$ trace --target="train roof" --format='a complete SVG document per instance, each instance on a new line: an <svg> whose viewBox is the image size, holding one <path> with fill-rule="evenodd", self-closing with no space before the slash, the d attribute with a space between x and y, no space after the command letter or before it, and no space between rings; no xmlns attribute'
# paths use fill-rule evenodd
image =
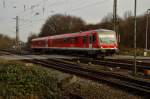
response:
<svg viewBox="0 0 150 99"><path fill-rule="evenodd" d="M40 40L44 40L48 38L49 37L40 37L32 39L32 41Z"/></svg>
<svg viewBox="0 0 150 99"><path fill-rule="evenodd" d="M57 35L51 36L42 37L38 38L32 39L32 41L43 40L47 39L48 38L52 38L50 39L57 38L65 38L75 36L83 36L88 34L92 32L115 32L113 30L103 29L96 29L96 30L82 31L74 33L69 33Z"/></svg>
<svg viewBox="0 0 150 99"><path fill-rule="evenodd" d="M113 30L103 29L98 29L93 31L104 32L115 32Z"/></svg>

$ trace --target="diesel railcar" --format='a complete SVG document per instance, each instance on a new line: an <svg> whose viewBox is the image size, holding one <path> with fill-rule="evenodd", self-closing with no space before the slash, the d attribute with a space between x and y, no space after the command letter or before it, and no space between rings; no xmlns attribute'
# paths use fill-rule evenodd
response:
<svg viewBox="0 0 150 99"><path fill-rule="evenodd" d="M72 33L57 35L44 37L32 39L32 43L31 46L32 50L37 51L54 52L63 53L61 54L71 53L75 53L87 55L95 57L100 56L106 56L115 54L118 50L118 42L116 34L114 31L105 29L99 29L95 30L85 31L82 32Z"/></svg>

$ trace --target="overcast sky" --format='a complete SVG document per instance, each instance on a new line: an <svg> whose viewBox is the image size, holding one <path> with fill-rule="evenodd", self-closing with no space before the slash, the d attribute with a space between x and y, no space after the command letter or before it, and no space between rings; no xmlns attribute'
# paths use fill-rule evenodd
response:
<svg viewBox="0 0 150 99"><path fill-rule="evenodd" d="M15 37L15 21L14 17L19 16L19 36L22 41L27 41L27 37L31 34L31 32L35 33L39 33L43 23L44 23L48 16L50 16L57 13L66 14L72 15L80 17L88 23L96 23L101 21L104 17L108 15L108 13L112 13L113 5L113 0L0 0L0 33L2 33L8 35L12 37ZM126 11L131 11L133 14L134 10L134 0L118 0L118 15L122 17ZM150 8L150 0L137 0L138 5L137 6L137 14L140 15L145 14L146 10Z"/></svg>

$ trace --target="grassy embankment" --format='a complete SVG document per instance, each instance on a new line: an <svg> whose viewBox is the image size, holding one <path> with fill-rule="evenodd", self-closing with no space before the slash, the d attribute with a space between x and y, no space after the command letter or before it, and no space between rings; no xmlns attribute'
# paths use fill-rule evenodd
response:
<svg viewBox="0 0 150 99"><path fill-rule="evenodd" d="M0 60L0 99L2 98L7 99L5 98L14 99L47 99L45 98L52 99L57 99L59 96L59 90L57 86L57 80L54 74L50 74L52 73L46 70L48 69L38 66L30 65L31 64L26 64L18 62L12 62L4 61Z"/></svg>

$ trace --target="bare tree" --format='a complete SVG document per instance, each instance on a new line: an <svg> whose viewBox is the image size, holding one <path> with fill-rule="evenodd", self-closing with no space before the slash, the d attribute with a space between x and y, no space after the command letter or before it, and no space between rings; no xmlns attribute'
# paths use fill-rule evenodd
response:
<svg viewBox="0 0 150 99"><path fill-rule="evenodd" d="M39 35L39 36L43 36L54 35L67 33L80 31L85 25L85 22L80 18L74 16L66 15L65 15L58 14L54 15L48 18L47 20L43 26Z"/></svg>
<svg viewBox="0 0 150 99"><path fill-rule="evenodd" d="M0 34L0 47L1 49L5 49L12 48L15 43L15 39L9 37L5 35Z"/></svg>

